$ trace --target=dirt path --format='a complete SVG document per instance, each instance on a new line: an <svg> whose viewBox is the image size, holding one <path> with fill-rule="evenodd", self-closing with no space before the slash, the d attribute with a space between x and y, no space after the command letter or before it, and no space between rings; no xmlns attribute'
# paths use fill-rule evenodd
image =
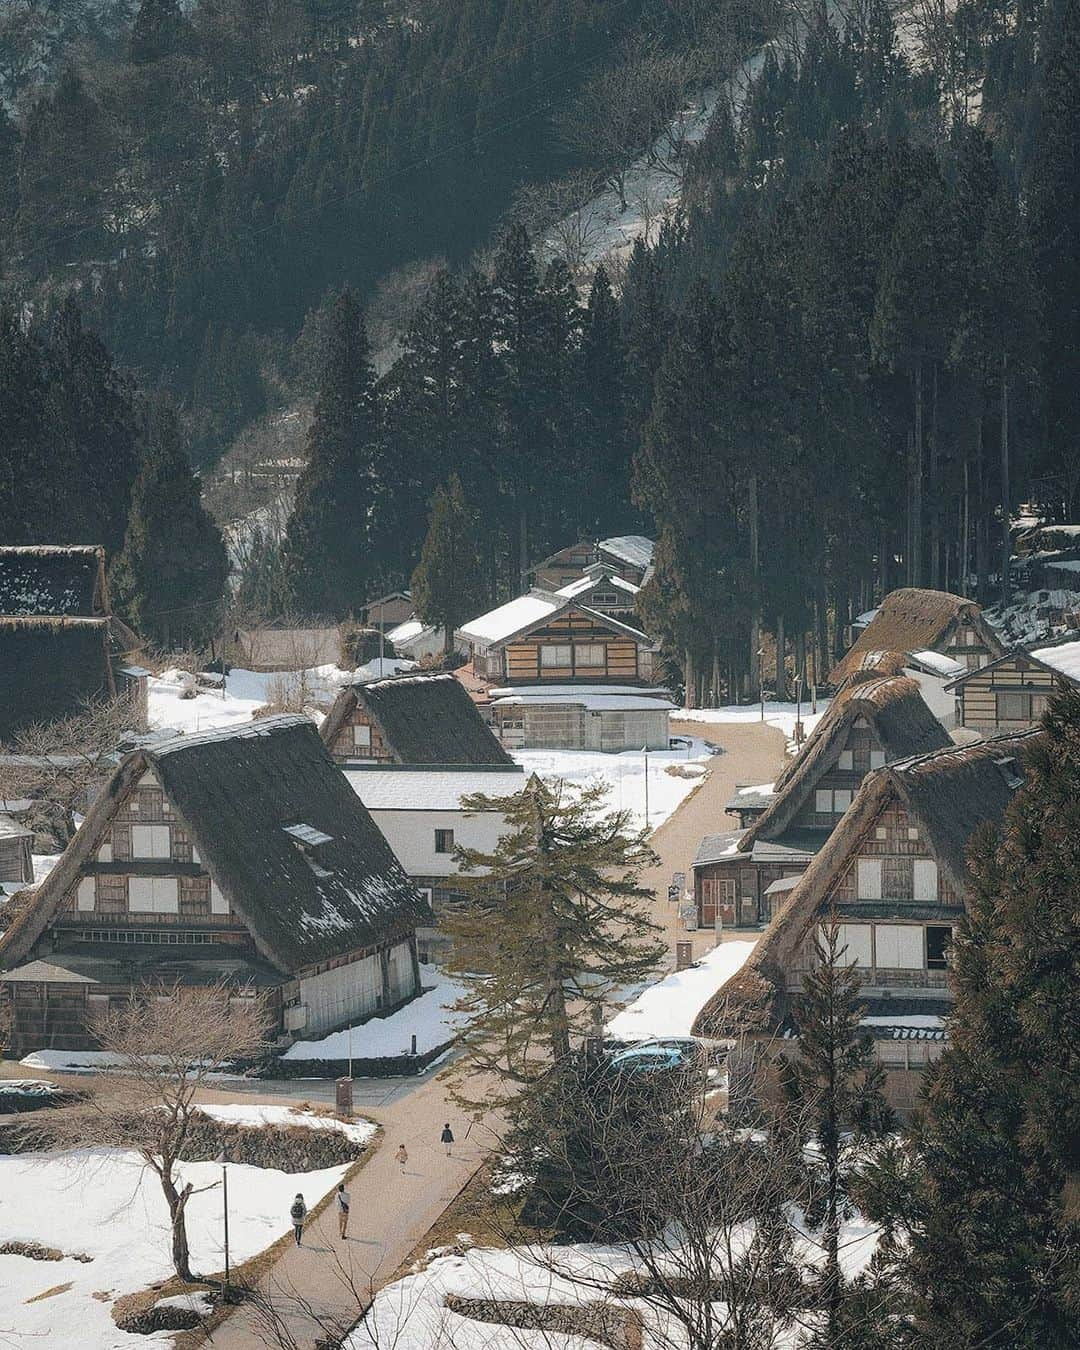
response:
<svg viewBox="0 0 1080 1350"><path fill-rule="evenodd" d="M665 899L675 872L685 872L688 888L692 888L691 863L704 836L737 828L737 820L723 812L737 785L773 781L783 765L785 744L783 733L770 725L753 722L709 724L672 721L672 735L696 735L722 748L723 753L711 758L706 780L653 835L653 847L660 857L660 865L643 876L643 884L655 889L657 896L655 918L665 926L671 952L671 968L674 968L676 940L692 940L695 960L716 943L713 931L685 932L678 919L678 905ZM745 930L728 930L727 936L746 938Z"/></svg>

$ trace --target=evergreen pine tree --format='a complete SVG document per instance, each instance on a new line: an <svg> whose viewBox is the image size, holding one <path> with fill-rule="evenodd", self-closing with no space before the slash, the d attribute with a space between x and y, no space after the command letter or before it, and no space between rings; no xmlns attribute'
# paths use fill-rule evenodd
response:
<svg viewBox="0 0 1080 1350"><path fill-rule="evenodd" d="M630 457L623 406L624 358L619 314L606 269L601 264L594 275L583 320L577 364L576 404L579 410L580 430L577 440L577 454L584 470L581 524L597 538L633 525L628 513Z"/></svg>
<svg viewBox="0 0 1080 1350"><path fill-rule="evenodd" d="M344 290L333 307L323 354L324 363L308 443L308 461L298 481L294 509L287 526L284 548L285 572L295 608L305 613L343 617L361 606L376 570L369 549L372 508L375 488L373 473L377 458L378 415L368 341L359 307L351 290Z"/></svg>
<svg viewBox="0 0 1080 1350"><path fill-rule="evenodd" d="M573 1040L595 1028L606 995L648 975L660 958L665 946L643 903L651 893L639 885L640 871L655 860L644 833L632 827L629 812L605 810L607 789L602 783L576 791L560 782L550 786L534 776L520 793L499 799L477 794L463 800L466 810L493 811L506 820L506 830L491 853L465 848L459 850L466 899L441 921L453 944L452 967L467 989L461 1002L470 1019L460 1042L464 1062L493 1074L504 1103L569 1057ZM496 1103L491 1090L477 1107L489 1112Z"/></svg>
<svg viewBox="0 0 1080 1350"><path fill-rule="evenodd" d="M136 64L145 64L157 61L173 55L180 50L187 36L187 29L181 10L179 0L143 0L132 24L128 53L130 61Z"/></svg>
<svg viewBox="0 0 1080 1350"><path fill-rule="evenodd" d="M444 633L444 657L449 658L453 652L454 634L460 624L479 611L486 597L481 558L477 543L477 523L474 513L467 506L459 477L454 473L445 485L437 488L432 502L428 528L419 563L412 576L411 592L418 616L423 621L442 628Z"/></svg>
<svg viewBox="0 0 1080 1350"><path fill-rule="evenodd" d="M884 1071L874 1056L870 1035L859 1026L862 1014L861 981L853 963L845 964L838 923L831 917L814 936L815 967L806 978L795 1009L799 1056L783 1066L794 1109L792 1118L807 1140L804 1206L808 1223L820 1229L824 1261L819 1285L825 1319L819 1333L822 1347L840 1346L845 1288L840 1263L841 1222L853 1212L851 1193L866 1157L865 1140L883 1137L893 1126L892 1114L883 1097Z"/></svg>
<svg viewBox="0 0 1080 1350"><path fill-rule="evenodd" d="M200 503L200 481L192 471L182 443L176 413L163 399L152 403L144 415L142 458L134 486L123 548L110 572L114 604L139 633L166 646L179 643L199 643L215 632L229 564L221 534Z"/></svg>
<svg viewBox="0 0 1080 1350"><path fill-rule="evenodd" d="M13 306L6 301L0 302L0 424L2 440L0 455L0 515L5 543L53 542L64 521L63 489L50 482L53 446L46 415L46 376L40 343L23 329Z"/></svg>
<svg viewBox="0 0 1080 1350"><path fill-rule="evenodd" d="M1042 738L1019 767L1027 779L1006 812L1000 837L987 830L968 850L972 884L964 917L956 931L950 966L955 999L948 1046L931 1073L918 1140L921 1174L908 1270L919 1344L969 1350L998 1343L1014 1350L1065 1350L1080 1341L1080 1301L1077 1280L1080 1233L1073 1192L1080 1159L1080 716L1080 692L1071 688L1052 699Z"/></svg>

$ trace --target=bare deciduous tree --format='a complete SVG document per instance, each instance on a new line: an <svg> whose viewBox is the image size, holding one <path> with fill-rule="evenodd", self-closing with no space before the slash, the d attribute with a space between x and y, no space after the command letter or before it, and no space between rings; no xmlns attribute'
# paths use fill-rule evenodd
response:
<svg viewBox="0 0 1080 1350"><path fill-rule="evenodd" d="M603 234L607 223L593 201L603 183L603 177L590 170L579 170L551 182L526 184L519 190L511 216L523 224L534 239L541 240L549 257L562 257L577 280L587 263L591 249Z"/></svg>
<svg viewBox="0 0 1080 1350"><path fill-rule="evenodd" d="M258 1055L266 1037L267 1011L263 997L247 989L231 989L225 986L189 987L177 986L145 986L119 1007L111 1007L93 1026L101 1049L116 1060L117 1076L103 1078L82 1108L60 1114L36 1127L50 1146L90 1146L132 1148L159 1180L171 1216L171 1258L178 1277L188 1282L192 1279L185 1214L193 1189L178 1173L196 1112L196 1097L210 1075Z"/></svg>
<svg viewBox="0 0 1080 1350"><path fill-rule="evenodd" d="M111 758L124 736L138 723L133 695L124 695L114 700L91 704L74 716L57 722L33 725L19 734L9 754L0 755L0 800L30 799L31 804L27 818L29 826L52 841L58 850L64 849L76 831L75 815L84 812L95 789L112 770Z"/></svg>

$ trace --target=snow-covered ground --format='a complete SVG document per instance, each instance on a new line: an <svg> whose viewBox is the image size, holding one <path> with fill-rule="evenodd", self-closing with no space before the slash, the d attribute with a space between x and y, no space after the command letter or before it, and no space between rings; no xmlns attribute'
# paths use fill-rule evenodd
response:
<svg viewBox="0 0 1080 1350"><path fill-rule="evenodd" d="M417 1037L417 1054L423 1054L447 1042L460 1031L465 1021L465 1016L453 1008L465 991L461 984L435 966L424 966L422 970L422 982L431 988L389 1017L370 1020L350 1030L339 1030L317 1041L299 1041L290 1046L282 1058L290 1060L343 1060L351 1056L358 1059L396 1056L410 1051L412 1035Z"/></svg>
<svg viewBox="0 0 1080 1350"><path fill-rule="evenodd" d="M36 1261L21 1255L0 1255L0 1344L86 1350L122 1350L150 1344L169 1344L171 1337L134 1335L118 1331L110 1313L113 1301L171 1275L168 1213L158 1180L131 1151L100 1149L64 1153L0 1156L0 1243L19 1240L39 1243L66 1253L61 1261ZM290 1228L289 1205L299 1190L310 1207L345 1175L345 1166L296 1175L239 1164L228 1165L230 1260L237 1264L253 1257ZM223 1268L221 1168L217 1163L182 1163L180 1172L195 1188L186 1210L194 1270L215 1273Z"/></svg>
<svg viewBox="0 0 1080 1350"><path fill-rule="evenodd" d="M646 757L641 751L630 751L617 754L574 750L517 750L512 757L530 773L536 773L546 780L561 779L570 785L583 786L599 779L609 785L609 808L630 810L637 826L645 825ZM648 752L648 826L653 830L663 823L692 791L704 780L712 753L706 741L694 737L691 746L674 750L658 750Z"/></svg>
<svg viewBox="0 0 1080 1350"><path fill-rule="evenodd" d="M659 983L650 986L608 1023L605 1029L608 1036L627 1041L638 1041L656 1038L689 1036L697 1014L709 999L745 963L756 944L756 940L722 942L686 970L671 973Z"/></svg>
<svg viewBox="0 0 1080 1350"><path fill-rule="evenodd" d="M371 1121L363 1120L349 1122L283 1105L235 1103L231 1104L201 1104L198 1111L225 1124L252 1127L299 1127L316 1130L330 1130L344 1134L352 1142L362 1146L369 1143L378 1132L378 1126Z"/></svg>
<svg viewBox="0 0 1080 1350"><path fill-rule="evenodd" d="M453 1346L455 1350L595 1350L596 1340L545 1330L529 1331L475 1321L447 1309L447 1296L561 1307L591 1305L611 1307L613 1300L607 1290L619 1276L635 1269L635 1258L623 1247L579 1244L555 1248L472 1248L450 1255L438 1255L425 1267L381 1289L367 1317L345 1342L347 1350L371 1350L390 1345L396 1350L430 1350L439 1346ZM877 1245L878 1229L857 1218L843 1223L840 1242L840 1264L849 1279L865 1270ZM646 1346L675 1347L685 1343L676 1324L658 1325L659 1310L628 1299L625 1307L640 1307L646 1324ZM799 1212L793 1208L789 1217L810 1262L820 1259L820 1247L807 1233ZM806 1329L794 1327L778 1336L772 1350L793 1350L810 1339ZM724 1245L718 1240L715 1253L719 1260ZM732 1245L738 1248L740 1234L735 1232ZM679 1261L678 1249L672 1250L673 1261Z"/></svg>

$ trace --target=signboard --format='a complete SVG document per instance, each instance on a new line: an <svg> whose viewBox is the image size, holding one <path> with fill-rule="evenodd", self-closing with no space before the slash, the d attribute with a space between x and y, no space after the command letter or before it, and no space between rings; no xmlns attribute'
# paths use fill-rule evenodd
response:
<svg viewBox="0 0 1080 1350"><path fill-rule="evenodd" d="M353 1114L353 1079L349 1077L343 1077L336 1080L336 1111L339 1117L351 1118Z"/></svg>
<svg viewBox="0 0 1080 1350"><path fill-rule="evenodd" d="M673 880L672 884L676 891L680 893L686 889L686 872L678 871L673 874Z"/></svg>
<svg viewBox="0 0 1080 1350"><path fill-rule="evenodd" d="M677 941L676 946L676 970L679 971L685 970L693 964L693 944L688 941Z"/></svg>

